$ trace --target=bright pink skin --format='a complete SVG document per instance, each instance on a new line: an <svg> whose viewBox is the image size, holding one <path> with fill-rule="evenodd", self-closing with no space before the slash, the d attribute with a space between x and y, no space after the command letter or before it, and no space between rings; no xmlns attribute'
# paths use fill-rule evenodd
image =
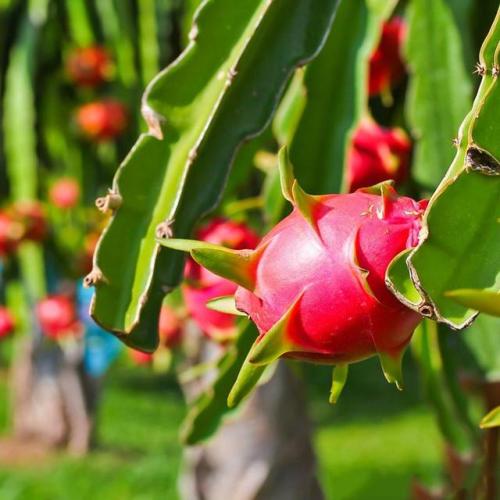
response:
<svg viewBox="0 0 500 500"><path fill-rule="evenodd" d="M88 46L90 47L79 48L72 51L69 56L66 63L66 67L68 75L72 82L81 87L95 87L105 82L109 76L112 64L111 58L109 54L103 47L95 46Z"/></svg>
<svg viewBox="0 0 500 500"><path fill-rule="evenodd" d="M185 283L182 287L183 296L188 312L205 334L210 338L220 341L225 341L235 336L235 316L208 309L206 303L215 298L234 294L237 287L234 283L224 278L219 277L201 266L189 258L184 271ZM216 218L198 231L197 238L210 243L222 245L233 249L255 248L259 240L258 236L244 224L220 218Z"/></svg>
<svg viewBox="0 0 500 500"><path fill-rule="evenodd" d="M161 309L159 320L159 327L158 325L160 341L166 348L172 348L179 344L182 337L182 331L180 319L176 313L171 307L164 305Z"/></svg>
<svg viewBox="0 0 500 500"><path fill-rule="evenodd" d="M80 196L80 187L77 181L72 178L61 178L52 185L49 192L49 198L53 205L62 209L69 209L74 207L78 203Z"/></svg>
<svg viewBox="0 0 500 500"><path fill-rule="evenodd" d="M49 338L56 340L70 335L74 335L80 332L80 325L77 318L76 308L72 300L65 296L61 295L53 295L41 300L37 305L36 311L41 330Z"/></svg>
<svg viewBox="0 0 500 500"><path fill-rule="evenodd" d="M348 191L352 192L360 188L371 186L386 180L394 180L397 184L403 181L408 177L411 149L411 141L402 129L396 128L390 129L382 127L373 121L366 119L361 122L353 137L352 146L348 155L347 184Z"/></svg>
<svg viewBox="0 0 500 500"><path fill-rule="evenodd" d="M9 336L14 332L15 328L15 321L13 316L9 310L5 306L0 306L0 340L5 338Z"/></svg>
<svg viewBox="0 0 500 500"><path fill-rule="evenodd" d="M76 118L78 124L82 132L90 139L98 142L111 140L122 134L128 125L128 114L126 108L121 102L114 100L92 102L84 105L79 108Z"/></svg>
<svg viewBox="0 0 500 500"><path fill-rule="evenodd" d="M313 216L317 223L320 238L300 213L297 208L264 237L258 248L266 246L256 268L256 287L253 293L241 287L236 292L237 308L248 314L256 324L262 336L285 314L302 293L301 299L286 332L286 340L293 348L290 356L300 359L333 363L358 361L380 352L396 357L408 343L414 329L420 320L420 316L402 305L387 289L384 280L387 267L391 260L404 249L412 247L417 244L424 204L405 197L396 198L395 190L393 196L385 199L385 216L378 215L384 202L381 196L359 192L343 195L325 195L316 207ZM367 281L373 297L363 286L362 273L359 268L368 271Z"/></svg>
<svg viewBox="0 0 500 500"><path fill-rule="evenodd" d="M403 78L405 71L405 66L401 56L401 49L406 33L406 25L403 19L395 17L384 24L379 45L370 58L369 71L369 95L372 96L386 92Z"/></svg>

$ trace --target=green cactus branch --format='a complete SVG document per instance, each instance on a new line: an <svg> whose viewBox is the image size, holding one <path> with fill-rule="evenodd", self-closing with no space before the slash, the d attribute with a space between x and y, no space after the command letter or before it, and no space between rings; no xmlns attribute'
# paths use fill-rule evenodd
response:
<svg viewBox="0 0 500 500"><path fill-rule="evenodd" d="M409 5L408 14L408 32L405 51L411 76L410 81L406 112L412 132L417 139L415 156L412 168L412 174L415 180L429 190L434 189L441 180L453 158L452 140L461 121L470 108L471 96L470 77L465 69L464 58L464 50L459 29L447 0L412 0Z"/></svg>
<svg viewBox="0 0 500 500"><path fill-rule="evenodd" d="M396 4L396 0L341 0L339 4L331 32L319 56L307 67L303 80L303 90L297 84L298 102L304 99L300 94L305 92L305 104L301 105L304 109L298 123L294 125L295 131L290 147L290 156L295 168L297 178L307 192L326 193L339 192L343 187L347 148L351 134L362 117L367 113L368 93L368 60L379 38L382 24L388 18ZM289 99L290 105L297 106L293 100Z"/></svg>
<svg viewBox="0 0 500 500"><path fill-rule="evenodd" d="M271 117L284 86L295 67L306 63L320 48L330 27L336 2L332 0L307 0L300 2L288 0L241 0L206 0L198 11L189 46L178 60L156 77L148 88L143 100L143 113L151 131L141 136L119 169L110 195L116 207L113 218L101 237L94 260L94 268L86 283L97 285L91 313L100 324L124 338L128 343L149 351L156 346L156 322L162 297L180 280L183 259L180 254L159 247L155 239L158 231L172 231L175 237L181 238L189 236L196 221L215 206L220 197L234 153L241 142L262 130Z"/></svg>
<svg viewBox="0 0 500 500"><path fill-rule="evenodd" d="M457 153L445 177L431 198L426 217L426 227L419 246L404 256L410 273L402 266L393 264L387 276L388 285L396 291L401 300L409 306L454 328L459 329L469 325L477 314L476 310L461 304L448 295L450 291L461 289L472 289L498 291L500 287L500 254L496 251L500 246L500 232L497 227L500 216L500 149L498 144L500 99L500 89L498 85L498 73L500 38L500 12L497 16L481 50L478 72L482 74L482 81L471 110L461 125L457 142Z"/></svg>

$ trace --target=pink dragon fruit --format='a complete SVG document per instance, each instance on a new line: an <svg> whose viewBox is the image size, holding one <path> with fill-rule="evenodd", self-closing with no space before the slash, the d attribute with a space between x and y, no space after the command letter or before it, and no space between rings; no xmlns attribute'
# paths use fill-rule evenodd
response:
<svg viewBox="0 0 500 500"><path fill-rule="evenodd" d="M177 346L182 339L182 324L181 319L176 311L171 307L167 305L163 305L160 312L158 328L160 340L163 346L171 349Z"/></svg>
<svg viewBox="0 0 500 500"><path fill-rule="evenodd" d="M348 192L352 192L360 188L370 186L386 180L393 180L397 183L404 181L408 174L411 149L411 141L402 129L397 128L389 129L380 126L371 119L366 119L361 122L352 139L352 145L348 154L347 183Z"/></svg>
<svg viewBox="0 0 500 500"><path fill-rule="evenodd" d="M9 336L14 332L15 328L15 322L14 318L12 314L8 308L0 305L0 340L5 338Z"/></svg>
<svg viewBox="0 0 500 500"><path fill-rule="evenodd" d="M369 95L371 96L390 92L391 86L398 83L403 77L405 73L405 66L401 56L401 50L406 30L405 22L400 17L395 17L384 24L382 31L381 38L377 47L370 59L369 70Z"/></svg>
<svg viewBox="0 0 500 500"><path fill-rule="evenodd" d="M206 303L215 298L234 294L238 285L221 277L202 267L190 258L186 264L184 275L185 283L182 288L183 296L188 312L196 322L202 331L210 338L223 342L233 337L235 333L235 319L232 315L212 310L206 307ZM244 224L220 218L216 218L200 229L197 235L199 239L208 243L223 245L232 249L255 248L258 242L258 236Z"/></svg>
<svg viewBox="0 0 500 500"><path fill-rule="evenodd" d="M283 194L294 206L294 211L268 233L254 250L235 251L184 240L170 240L164 243L172 248L188 250L198 263L239 285L235 295L236 308L249 316L257 326L260 334L249 354L249 362L260 365L267 364L282 356L337 365L336 385L343 385L348 364L379 354L386 379L401 386L401 357L421 317L398 301L386 287L385 274L391 260L401 252L417 244L426 203L399 196L388 182L349 194L313 196L305 193L294 179L286 154L280 153ZM332 400L336 399L339 390L332 389Z"/></svg>

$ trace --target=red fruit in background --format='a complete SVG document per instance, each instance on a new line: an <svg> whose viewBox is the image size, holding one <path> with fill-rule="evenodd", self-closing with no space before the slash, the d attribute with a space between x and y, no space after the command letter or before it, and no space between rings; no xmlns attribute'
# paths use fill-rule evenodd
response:
<svg viewBox="0 0 500 500"><path fill-rule="evenodd" d="M69 178L60 178L52 185L49 191L49 198L53 205L59 208L65 209L72 208L78 203L80 196L80 187L78 182L75 179L67 177Z"/></svg>
<svg viewBox="0 0 500 500"><path fill-rule="evenodd" d="M131 358L136 365L144 365L152 363L153 359L153 355L151 354L146 353L133 349L129 349L128 351Z"/></svg>
<svg viewBox="0 0 500 500"><path fill-rule="evenodd" d="M75 49L70 53L66 62L66 69L69 77L72 82L79 86L88 87L94 87L103 83L109 78L112 67L112 61L110 55L103 47L97 46L92 46L88 47Z"/></svg>
<svg viewBox="0 0 500 500"><path fill-rule="evenodd" d="M11 206L10 211L11 216L19 223L23 226L24 230L23 239L35 241L42 241L45 237L47 233L47 223L44 209L41 203L37 201L20 201Z"/></svg>
<svg viewBox="0 0 500 500"><path fill-rule="evenodd" d="M161 343L166 347L171 348L175 347L180 342L182 335L182 327L181 320L173 309L167 305L163 305L161 309L159 320L159 335Z"/></svg>
<svg viewBox="0 0 500 500"><path fill-rule="evenodd" d="M403 181L407 177L410 161L411 141L403 130L398 128L389 129L380 126L372 120L363 120L353 136L352 145L348 154L347 185L348 191L352 192L360 188L374 185L386 180L393 180L397 183Z"/></svg>
<svg viewBox="0 0 500 500"><path fill-rule="evenodd" d="M14 332L15 326L15 321L13 316L9 310L5 306L0 306L0 340L10 335Z"/></svg>
<svg viewBox="0 0 500 500"><path fill-rule="evenodd" d="M405 74L405 66L401 54L401 49L406 32L406 24L401 18L395 17L384 24L380 40L378 46L370 58L369 67L369 95L371 96L383 93L388 91L390 87L399 82Z"/></svg>
<svg viewBox="0 0 500 500"><path fill-rule="evenodd" d="M80 327L74 302L66 296L62 295L53 295L45 298L38 303L36 309L37 316L42 332L48 337L54 339L58 339L66 336L78 334L80 331Z"/></svg>
<svg viewBox="0 0 500 500"><path fill-rule="evenodd" d="M186 264L184 275L185 281L182 290L184 299L188 312L207 336L216 340L224 341L234 336L235 332L235 320L234 316L209 309L205 306L208 300L227 295L232 295L236 289L236 285L232 282L213 273L197 264L193 259L189 259ZM220 244L233 249L255 248L259 240L258 236L244 224L220 218L216 218L198 231L197 236L200 240L215 244Z"/></svg>
<svg viewBox="0 0 500 500"><path fill-rule="evenodd" d="M128 114L126 108L121 102L114 100L108 100L104 101L98 101L89 103L82 106L78 109L76 118L79 127L83 134L95 141L104 141L113 139L120 135L126 129L128 122Z"/></svg>
<svg viewBox="0 0 500 500"><path fill-rule="evenodd" d="M0 257L6 256L15 250L24 233L24 227L7 212L0 212Z"/></svg>

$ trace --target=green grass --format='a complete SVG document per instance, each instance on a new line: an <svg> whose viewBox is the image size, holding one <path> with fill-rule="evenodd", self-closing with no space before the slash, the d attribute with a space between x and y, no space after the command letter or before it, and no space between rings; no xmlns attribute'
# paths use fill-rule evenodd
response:
<svg viewBox="0 0 500 500"><path fill-rule="evenodd" d="M180 464L181 448L177 439L177 429L184 413L182 398L172 379L153 375L145 369L120 366L109 377L99 421L99 448L85 459L73 459L60 455L42 463L0 469L0 500L7 500L147 500L176 500L176 485ZM307 367L304 371L309 382L312 415L316 426L315 442L319 457L321 478L328 498L333 500L352 499L386 500L407 498L409 481L416 474L434 478L439 470L439 437L431 416L420 401L410 366L408 389L401 394L384 382L377 365L369 362L355 367L351 372L347 387L336 407L328 406L327 399L329 369ZM0 404L0 424L5 428L6 407ZM6 399L4 380L0 385L0 402Z"/></svg>

